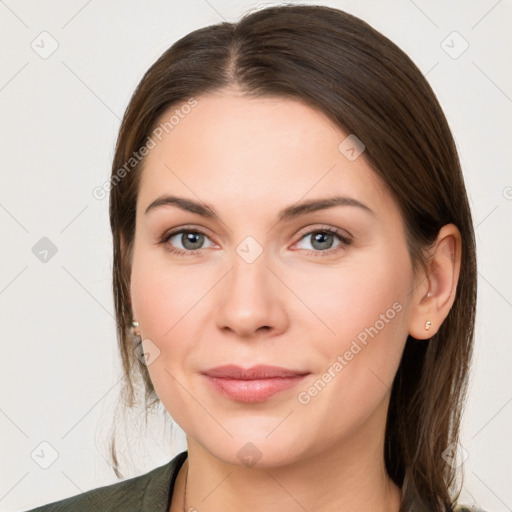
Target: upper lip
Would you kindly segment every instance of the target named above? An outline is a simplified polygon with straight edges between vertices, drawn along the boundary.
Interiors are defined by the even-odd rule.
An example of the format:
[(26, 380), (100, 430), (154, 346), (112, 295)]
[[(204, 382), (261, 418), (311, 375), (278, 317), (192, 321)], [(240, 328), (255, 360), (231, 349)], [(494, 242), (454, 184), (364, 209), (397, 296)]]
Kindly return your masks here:
[(266, 365), (259, 365), (244, 369), (239, 366), (230, 364), (228, 365), (218, 366), (202, 371), (202, 373), (211, 377), (227, 378), (243, 380), (249, 380), (269, 378), (288, 377), (295, 377), (310, 373), (306, 371), (294, 370), (282, 367)]

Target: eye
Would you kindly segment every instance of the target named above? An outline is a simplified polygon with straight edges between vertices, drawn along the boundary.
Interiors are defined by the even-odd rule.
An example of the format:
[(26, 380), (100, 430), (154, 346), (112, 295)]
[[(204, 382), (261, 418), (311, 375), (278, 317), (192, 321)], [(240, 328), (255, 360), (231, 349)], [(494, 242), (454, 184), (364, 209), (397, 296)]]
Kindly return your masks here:
[(190, 229), (182, 228), (165, 234), (164, 235), (159, 243), (164, 244), (168, 251), (178, 254), (188, 254), (186, 255), (195, 254), (206, 247), (203, 246), (205, 240), (209, 240), (213, 247), (213, 244), (204, 231), (197, 228)]
[[(310, 240), (308, 244), (310, 246), (301, 248), (309, 252), (307, 254), (316, 255), (331, 254), (347, 247), (351, 244), (352, 240), (339, 230), (331, 227), (325, 227), (312, 230), (303, 235), (298, 243)], [(335, 246), (336, 239), (340, 242)]]
[[(205, 232), (198, 228), (180, 228), (169, 233), (165, 233), (159, 242), (165, 246), (166, 250), (179, 255), (192, 255), (197, 254), (203, 249), (215, 246)], [(309, 231), (302, 235), (300, 240), (296, 245), (304, 241), (310, 240), (309, 247), (302, 247), (306, 254), (314, 256), (332, 254), (347, 247), (351, 244), (352, 240), (345, 235), (343, 231), (330, 227), (322, 227)], [(204, 246), (205, 241), (209, 241), (211, 245)], [(333, 246), (337, 238), (338, 244)]]

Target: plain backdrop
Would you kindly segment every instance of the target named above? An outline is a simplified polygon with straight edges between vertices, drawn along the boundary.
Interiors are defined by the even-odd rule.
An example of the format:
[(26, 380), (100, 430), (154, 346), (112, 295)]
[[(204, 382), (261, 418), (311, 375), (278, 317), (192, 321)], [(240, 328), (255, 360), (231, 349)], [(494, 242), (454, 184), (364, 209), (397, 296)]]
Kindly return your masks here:
[[(0, 369), (0, 511), (22, 510), (118, 481), (106, 462), (108, 429), (119, 389), (120, 374), (111, 291), (111, 237), (108, 219), (108, 198), (96, 199), (91, 192), (108, 179), (119, 123), (131, 95), (146, 69), (175, 41), (194, 29), (226, 20), (235, 21), (248, 9), (277, 3), (222, 0), (190, 0), (186, 1), (84, 0), (63, 1), (0, 0), (0, 139), (2, 160), (0, 166), (0, 318), (1, 346)], [(418, 65), (434, 89), (451, 125), (460, 154), (475, 222), (479, 263), (479, 293), (474, 360), (460, 448), (465, 470), (463, 502), (476, 503), (491, 512), (512, 511), (512, 371), (512, 273), (511, 269), (512, 229), (511, 114), (512, 110), (511, 39), (512, 4), (510, 0), (447, 1), (405, 0), (373, 1), (340, 1), (314, 2), (340, 8), (360, 17), (398, 44)], [(168, 429), (156, 419), (146, 438), (127, 426), (123, 464), (126, 477), (136, 476), (164, 463), (186, 447), (180, 428)]]

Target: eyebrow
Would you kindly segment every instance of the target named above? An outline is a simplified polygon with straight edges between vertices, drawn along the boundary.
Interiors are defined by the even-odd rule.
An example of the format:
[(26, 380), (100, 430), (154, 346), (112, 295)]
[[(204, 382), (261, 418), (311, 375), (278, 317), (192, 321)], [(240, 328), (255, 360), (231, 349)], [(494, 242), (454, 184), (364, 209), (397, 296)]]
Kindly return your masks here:
[[(339, 195), (326, 198), (309, 200), (294, 204), (281, 210), (278, 216), (279, 221), (291, 220), (304, 214), (322, 210), (338, 206), (348, 206), (357, 207), (375, 216), (375, 213), (367, 205), (353, 198)], [(158, 208), (165, 206), (174, 206), (207, 218), (213, 218), (217, 216), (214, 210), (210, 205), (181, 197), (170, 195), (164, 195), (153, 201), (146, 209), (145, 214)]]

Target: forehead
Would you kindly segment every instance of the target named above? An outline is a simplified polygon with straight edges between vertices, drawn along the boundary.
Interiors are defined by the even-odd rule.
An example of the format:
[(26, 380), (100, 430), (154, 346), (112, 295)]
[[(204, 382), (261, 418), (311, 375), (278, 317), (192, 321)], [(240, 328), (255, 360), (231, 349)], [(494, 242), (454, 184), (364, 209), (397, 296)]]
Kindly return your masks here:
[(332, 194), (350, 195), (375, 207), (390, 210), (392, 200), (383, 183), (364, 159), (364, 152), (356, 159), (346, 157), (347, 134), (320, 111), (300, 101), (281, 97), (247, 97), (233, 91), (221, 91), (197, 97), (194, 108), (180, 110), (180, 105), (174, 106), (159, 119), (164, 124), (174, 114), (174, 121), (146, 157), (139, 188), (139, 202), (141, 209), (161, 193), (176, 193), (215, 204), (220, 207), (248, 205), (272, 206)]

